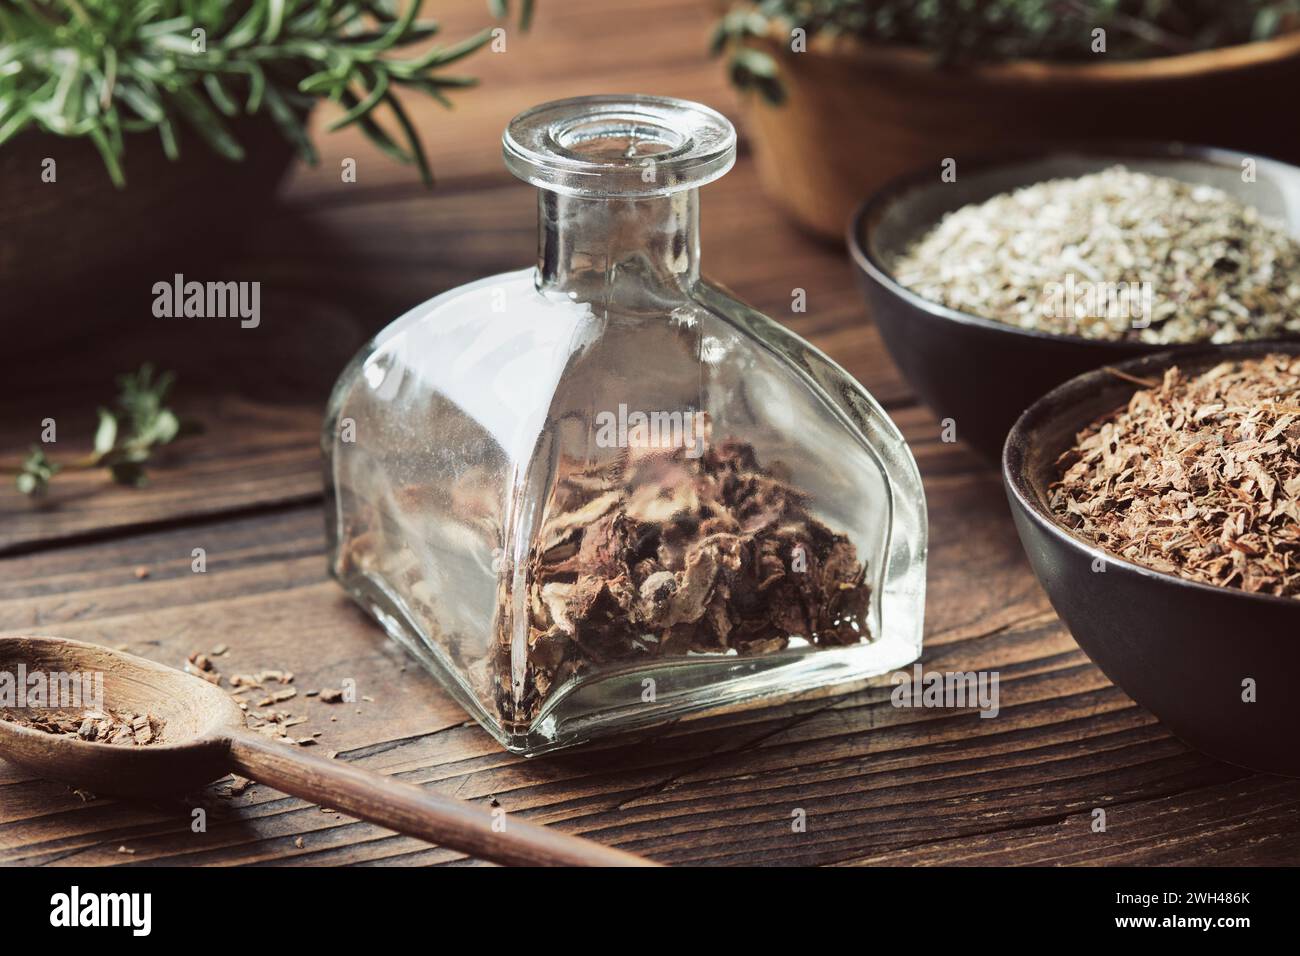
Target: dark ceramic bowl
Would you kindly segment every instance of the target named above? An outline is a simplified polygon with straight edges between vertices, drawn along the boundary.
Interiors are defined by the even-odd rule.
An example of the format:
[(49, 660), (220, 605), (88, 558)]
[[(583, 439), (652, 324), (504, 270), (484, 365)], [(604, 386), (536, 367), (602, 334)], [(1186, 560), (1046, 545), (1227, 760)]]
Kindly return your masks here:
[[(1055, 477), (1054, 462), (1073, 444), (1076, 434), (1103, 414), (1123, 406), (1140, 386), (1100, 369), (1076, 377), (1038, 400), (1019, 418), (1008, 435), (1003, 454), (1003, 476), (1015, 523), (1035, 574), (1076, 641), (1109, 678), (1189, 745), (1221, 760), (1262, 771), (1300, 776), (1300, 698), (1293, 691), (1293, 676), (1300, 671), (1300, 599), (1270, 596), (1201, 584), (1132, 564), (1082, 540), (1059, 524), (1047, 505), (1047, 489)], [(1300, 355), (1300, 343), (1225, 346), (1149, 356), (1116, 365), (1116, 369), (1141, 378), (1158, 378), (1171, 363), (1189, 371), (1202, 370), (1224, 360), (1274, 352)], [(1243, 703), (1243, 680), (1256, 682), (1257, 702)]]
[(1133, 170), (1216, 186), (1300, 233), (1300, 168), (1264, 158), (1255, 158), (1256, 182), (1242, 182), (1244, 153), (1212, 148), (1163, 144), (1109, 145), (958, 161), (956, 182), (940, 182), (939, 163), (886, 185), (861, 207), (849, 227), (848, 244), (874, 320), (896, 364), (915, 390), (940, 419), (952, 418), (958, 436), (996, 464), (1009, 428), (1025, 408), (1051, 388), (1083, 372), (1132, 357), (1169, 350), (1203, 347), (1121, 343), (1025, 330), (932, 303), (899, 284), (890, 273), (896, 257), (952, 210), (1046, 179), (1082, 176), (1121, 163)]

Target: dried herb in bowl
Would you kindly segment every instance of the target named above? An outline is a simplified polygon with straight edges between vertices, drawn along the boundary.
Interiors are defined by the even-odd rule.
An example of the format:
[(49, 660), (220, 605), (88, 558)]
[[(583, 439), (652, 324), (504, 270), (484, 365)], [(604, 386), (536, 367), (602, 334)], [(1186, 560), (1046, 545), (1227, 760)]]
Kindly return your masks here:
[(1193, 376), (1171, 367), (1161, 380), (1133, 394), (1127, 406), (1092, 423), (1057, 463), (1058, 480), (1051, 484), (1049, 505), (1067, 527), (1094, 544), (1135, 563), (1193, 581), (1270, 595), (1300, 597), (1300, 356), (1273, 354), (1258, 358), (1224, 362)]
[(1278, 224), (1219, 188), (1131, 171), (1119, 166), (1093, 174), (1041, 182), (953, 211), (903, 253), (891, 268), (897, 281), (923, 297), (948, 307), (1024, 329), (1096, 339), (1166, 344), (1255, 340), (1300, 334), (1300, 242)]

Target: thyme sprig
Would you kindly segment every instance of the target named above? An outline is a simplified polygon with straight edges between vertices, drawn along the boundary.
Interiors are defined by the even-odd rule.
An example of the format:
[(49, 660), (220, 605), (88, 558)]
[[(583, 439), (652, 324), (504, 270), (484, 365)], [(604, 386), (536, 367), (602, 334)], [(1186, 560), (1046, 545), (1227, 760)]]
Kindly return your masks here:
[(91, 453), (65, 465), (50, 459), (41, 446), (34, 445), (17, 469), (16, 486), (21, 493), (33, 496), (44, 495), (54, 475), (66, 470), (107, 469), (115, 483), (137, 486), (147, 483), (145, 466), (158, 448), (186, 435), (197, 433), (202, 430), (199, 424), (181, 419), (165, 402), (176, 378), (172, 372), (165, 372), (155, 377), (153, 365), (145, 363), (138, 371), (117, 376), (119, 392), (111, 406), (98, 408), (98, 421)]
[[(476, 79), (444, 71), (493, 39), (490, 28), (452, 44), (403, 55), (404, 49), (436, 36), (440, 28), (436, 21), (418, 18), (424, 0), (176, 0), (9, 0), (0, 6), (0, 145), (27, 129), (93, 141), (115, 185), (125, 185), (126, 133), (155, 130), (169, 159), (180, 157), (179, 130), (188, 125), (218, 154), (236, 162), (246, 155), (229, 122), (240, 115), (268, 115), (305, 160), (315, 163), (318, 154), (306, 126), (307, 110), (321, 98), (341, 104), (345, 112), (328, 126), (332, 130), (356, 124), (385, 154), (415, 165), (426, 184), (433, 178), (421, 140), (397, 93), (403, 89), (425, 95), (450, 108), (450, 93), (475, 85)], [(503, 16), (511, 12), (509, 0), (489, 0), (490, 8)], [(524, 26), (531, 18), (532, 0), (523, 0), (519, 17)], [(386, 112), (388, 127), (378, 121)]]

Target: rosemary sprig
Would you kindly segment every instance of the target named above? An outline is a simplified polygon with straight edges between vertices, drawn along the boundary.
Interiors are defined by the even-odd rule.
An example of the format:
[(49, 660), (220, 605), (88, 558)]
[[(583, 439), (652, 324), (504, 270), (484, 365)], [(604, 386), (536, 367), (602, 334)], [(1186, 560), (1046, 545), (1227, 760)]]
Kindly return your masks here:
[[(530, 26), (535, 6), (534, 0), (520, 0), (519, 9), (519, 22), (522, 29), (527, 30)], [(512, 4), (511, 0), (489, 0), (489, 6), (494, 16), (500, 19), (506, 19), (510, 17)]]
[(1024, 58), (1074, 61), (1092, 56), (1093, 29), (1106, 30), (1107, 55), (1119, 58), (1153, 57), (1213, 48), (1267, 38), (1295, 27), (1300, 11), (1300, 0), (1097, 0), (801, 0), (748, 0), (735, 4), (717, 23), (710, 46), (715, 55), (729, 51), (729, 73), (736, 86), (755, 90), (765, 99), (777, 105), (785, 99), (775, 59), (747, 42), (770, 34), (774, 27), (803, 30), (808, 41), (818, 34), (851, 36), (873, 44), (910, 46), (932, 52), (939, 64)]
[[(416, 165), (427, 185), (433, 180), (420, 139), (397, 97), (402, 89), (422, 93), (450, 107), (449, 92), (474, 85), (474, 78), (444, 72), (491, 40), (490, 29), (453, 44), (402, 55), (404, 49), (438, 35), (438, 23), (418, 18), (424, 0), (154, 0), (8, 0), (0, 6), (0, 146), (28, 128), (93, 141), (114, 184), (125, 185), (126, 133), (155, 130), (168, 158), (178, 159), (180, 126), (192, 128), (212, 149), (231, 160), (242, 160), (245, 151), (228, 124), (239, 115), (267, 114), (307, 162), (316, 162), (317, 154), (305, 124), (308, 109), (319, 99), (333, 100), (346, 110), (329, 129), (355, 124), (387, 154)], [(490, 8), (503, 17), (511, 12), (510, 0), (489, 0)], [(525, 28), (532, 16), (532, 0), (520, 3), (520, 22)], [(386, 112), (397, 128), (391, 134), (378, 120)]]
[(147, 483), (145, 467), (157, 448), (186, 435), (199, 433), (202, 429), (197, 423), (182, 420), (165, 403), (175, 379), (174, 373), (165, 372), (155, 378), (153, 366), (147, 362), (136, 372), (117, 376), (119, 392), (111, 407), (101, 407), (91, 453), (65, 465), (51, 460), (40, 446), (34, 446), (16, 471), (16, 487), (24, 494), (35, 496), (45, 493), (52, 478), (63, 470), (107, 469), (115, 483), (137, 486)]

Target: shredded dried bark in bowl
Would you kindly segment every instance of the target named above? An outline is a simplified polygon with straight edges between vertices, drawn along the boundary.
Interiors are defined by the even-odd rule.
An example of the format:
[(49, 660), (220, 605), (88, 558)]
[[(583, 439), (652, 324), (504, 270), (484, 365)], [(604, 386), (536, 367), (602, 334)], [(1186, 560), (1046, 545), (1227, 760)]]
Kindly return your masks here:
[(853, 544), (811, 516), (804, 494), (759, 465), (752, 445), (733, 439), (709, 447), (700, 458), (691, 458), (681, 449), (631, 449), (610, 465), (563, 465), (528, 571), (528, 644), (522, 685), (513, 686), (511, 635), (499, 636), (495, 667), (498, 706), (505, 719), (525, 723), (538, 714), (553, 688), (596, 665), (623, 664), (691, 654), (761, 655), (783, 650), (797, 637), (817, 646), (851, 645), (866, 639), (870, 588)]
[(1269, 595), (1300, 597), (1300, 357), (1276, 354), (1254, 359), (1224, 362), (1190, 378), (1176, 367), (1166, 370), (1163, 380), (1135, 393), (1125, 407), (1098, 420), (1078, 435), (1076, 445), (1057, 461), (1057, 479), (1049, 489), (1049, 506), (1073, 532), (1121, 557), (1153, 569), (1203, 583)]

